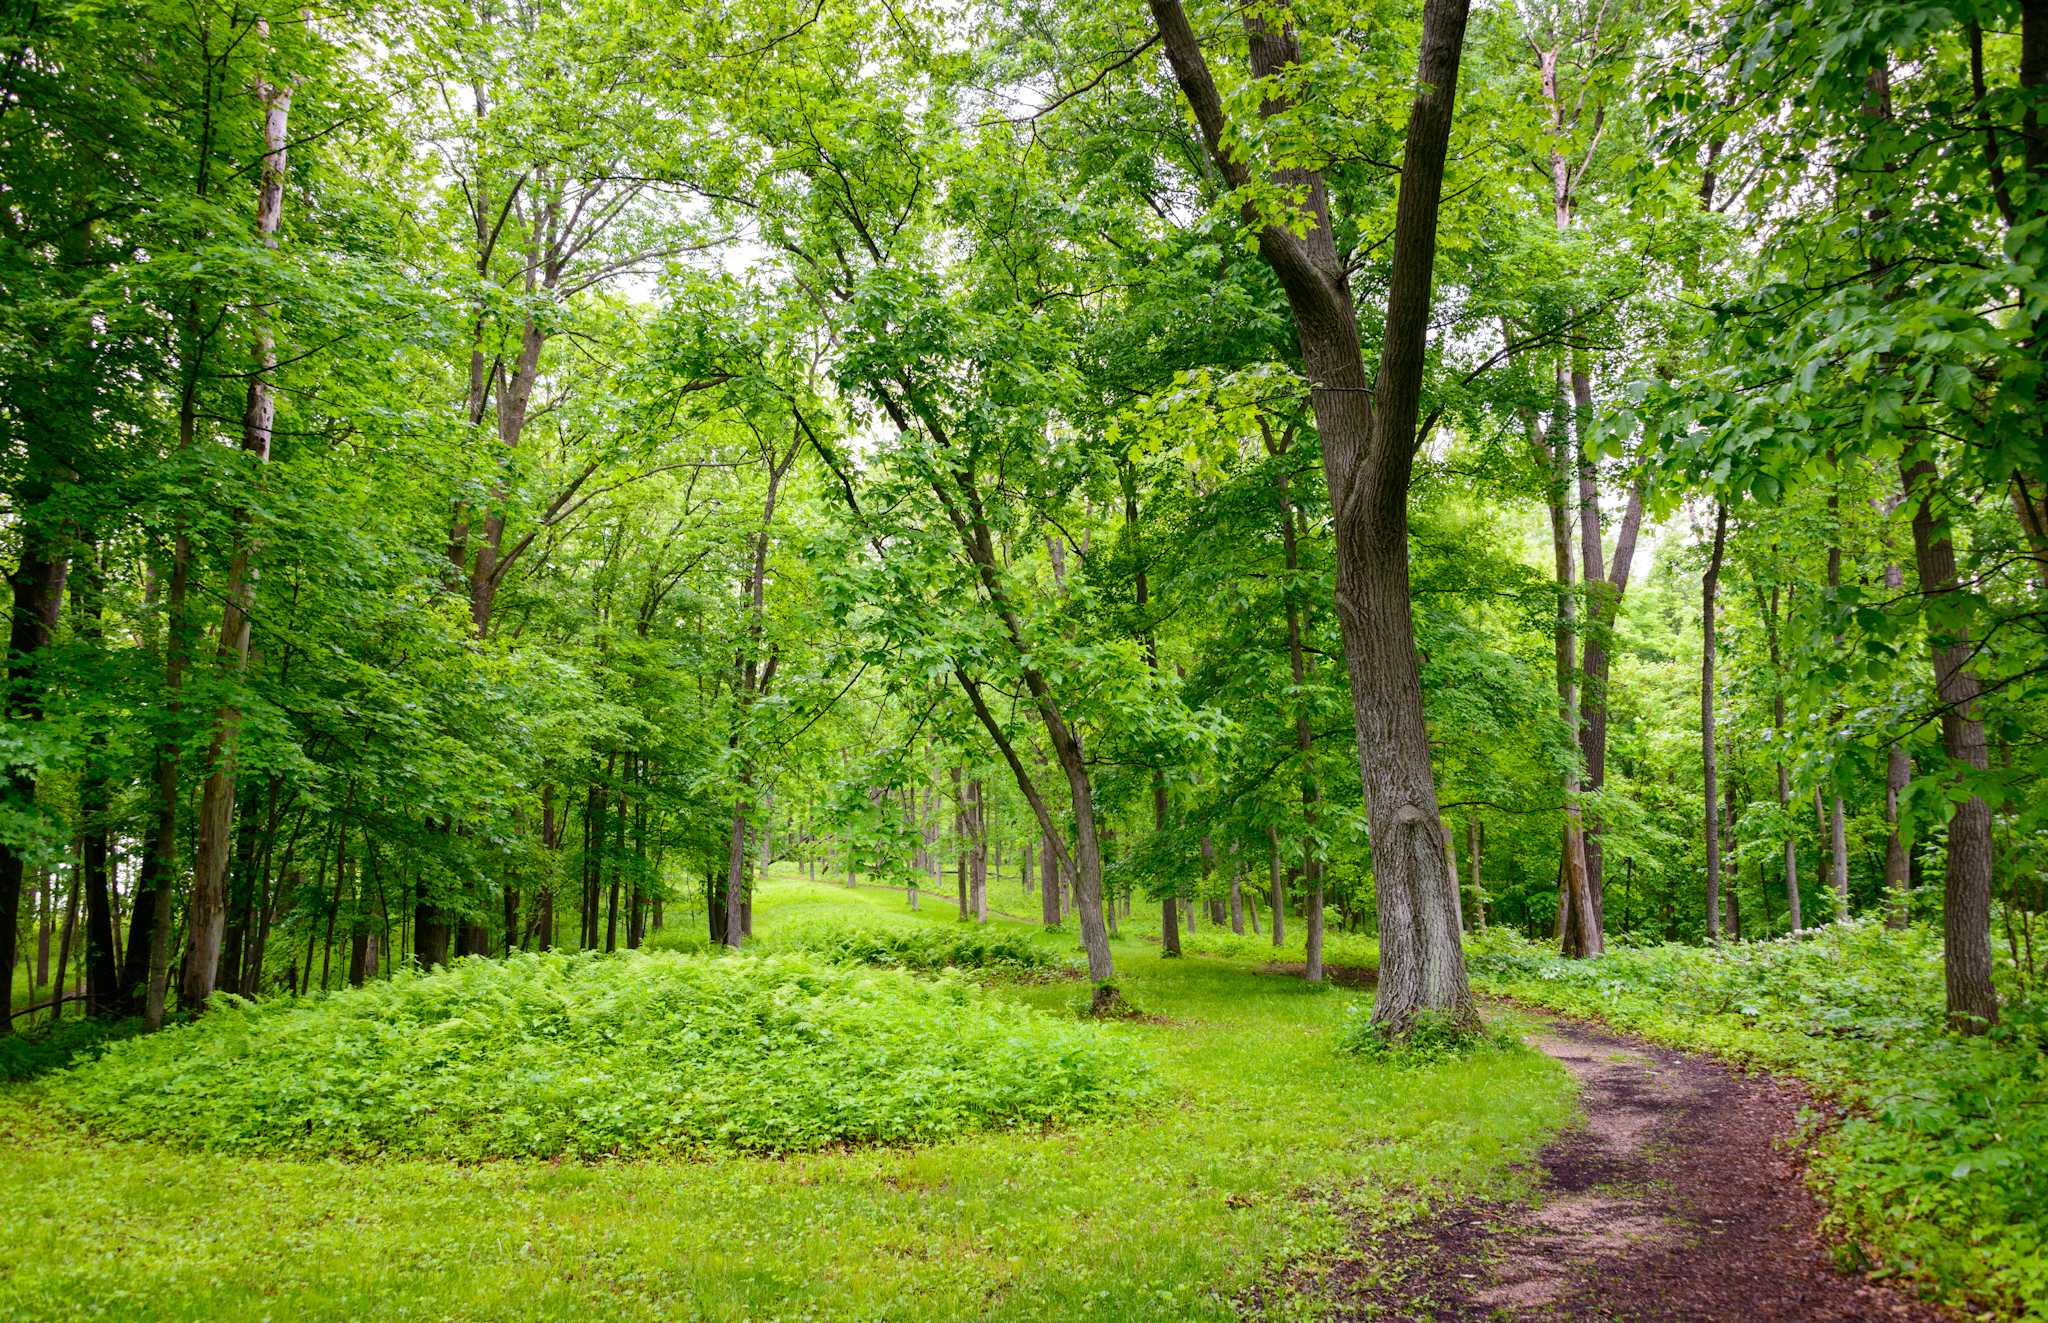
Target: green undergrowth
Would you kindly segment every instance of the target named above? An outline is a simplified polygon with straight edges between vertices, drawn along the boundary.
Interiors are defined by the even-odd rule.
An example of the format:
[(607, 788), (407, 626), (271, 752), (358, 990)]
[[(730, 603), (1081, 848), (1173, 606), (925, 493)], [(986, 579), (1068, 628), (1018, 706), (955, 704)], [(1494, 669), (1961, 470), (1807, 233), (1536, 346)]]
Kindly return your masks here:
[(1008, 975), (1046, 975), (1070, 968), (1069, 963), (1033, 935), (1005, 928), (966, 924), (914, 926), (876, 922), (849, 923), (813, 920), (768, 940), (776, 947), (794, 948), (824, 961), (929, 972), (944, 969), (983, 971)]
[(0, 1084), (26, 1080), (69, 1065), (76, 1060), (94, 1056), (112, 1042), (141, 1032), (140, 1017), (111, 1021), (81, 1017), (51, 1021), (46, 1018), (28, 1027), (17, 1026), (16, 1032), (0, 1038)]
[(1792, 939), (1705, 948), (1674, 945), (1615, 949), (1597, 961), (1566, 961), (1545, 948), (1494, 930), (1471, 941), (1467, 959), (1476, 984), (1487, 992), (1598, 1019), (1667, 1044), (1703, 1050), (1805, 1079), (1844, 1111), (1842, 1121), (1818, 1134), (1811, 1167), (1849, 1254), (1911, 1276), (1952, 1302), (1971, 1302), (2028, 1319), (2048, 1319), (2048, 1006), (2007, 1003), (2001, 1026), (1983, 1038), (1944, 1033), (1941, 936), (1933, 926), (1894, 932), (1875, 922), (1855, 922)]
[[(1437, 1062), (1363, 1060), (1335, 1049), (1346, 1011), (1370, 995), (1258, 972), (1271, 953), (1162, 960), (1143, 938), (1116, 942), (1117, 984), (1149, 1018), (1091, 1026), (1075, 1019), (1076, 984), (1002, 979), (968, 991), (971, 998), (1044, 1014), (1150, 1076), (1154, 1093), (1071, 1126), (988, 1129), (906, 1145), (834, 1146), (779, 1156), (720, 1150), (593, 1163), (520, 1158), (477, 1164), (394, 1155), (369, 1163), (224, 1150), (93, 1134), (53, 1103), (47, 1083), (0, 1088), (0, 1200), (10, 1219), (0, 1246), (0, 1318), (182, 1320), (530, 1319), (707, 1320), (1037, 1320), (1160, 1323), (1241, 1318), (1252, 1299), (1273, 1319), (1313, 1317), (1317, 1301), (1273, 1287), (1336, 1270), (1348, 1253), (1355, 1210), (1513, 1194), (1517, 1170), (1572, 1113), (1571, 1080), (1551, 1061), (1527, 1049)], [(901, 894), (800, 882), (777, 868), (755, 899), (759, 941), (813, 921), (958, 929), (956, 913), (909, 912)], [(989, 924), (1073, 960), (1076, 936), (998, 919)], [(856, 967), (821, 967), (829, 976), (925, 985), (962, 980)], [(602, 1119), (617, 1089), (589, 1088), (587, 1106)], [(670, 912), (677, 934), (701, 931), (704, 918)], [(1000, 906), (1029, 913), (1033, 898), (1009, 893)], [(746, 958), (723, 957), (697, 965), (739, 969)], [(194, 1080), (220, 1076), (194, 1060)]]
[[(1280, 946), (1273, 943), (1269, 933), (1234, 933), (1227, 927), (1217, 927), (1204, 920), (1193, 932), (1183, 931), (1179, 937), (1184, 955), (1216, 956), (1238, 960), (1298, 964), (1304, 960), (1303, 925), (1297, 915), (1289, 917)], [(1377, 941), (1369, 935), (1327, 930), (1324, 937), (1324, 965), (1369, 972), (1377, 970), (1379, 957)], [(1135, 939), (1150, 941), (1155, 947), (1159, 939), (1159, 920), (1148, 913), (1143, 924), (1134, 926), (1129, 918), (1123, 921), (1127, 933)]]
[(709, 959), (672, 954), (553, 954), (467, 960), (429, 975), (409, 975), (311, 1000), (227, 1005), (191, 1025), (117, 1044), (97, 1060), (52, 1079), (49, 1100), (103, 1134), (160, 1140), (220, 1151), (358, 1155), (392, 1153), (470, 1160), (514, 1156), (595, 1158), (715, 1149), (789, 1152), (842, 1143), (923, 1141), (985, 1128), (1074, 1121), (1133, 1106), (1144, 1091), (1144, 1071), (1087, 1027), (989, 997), (959, 978), (919, 979), (901, 972), (843, 968), (793, 954)]
[(1494, 1026), (1461, 1024), (1440, 1012), (1420, 1011), (1405, 1035), (1391, 1036), (1372, 1020), (1371, 1006), (1356, 1002), (1348, 1008), (1337, 1035), (1337, 1048), (1354, 1056), (1407, 1063), (1431, 1063), (1482, 1053), (1519, 1050), (1522, 1041), (1513, 1033)]

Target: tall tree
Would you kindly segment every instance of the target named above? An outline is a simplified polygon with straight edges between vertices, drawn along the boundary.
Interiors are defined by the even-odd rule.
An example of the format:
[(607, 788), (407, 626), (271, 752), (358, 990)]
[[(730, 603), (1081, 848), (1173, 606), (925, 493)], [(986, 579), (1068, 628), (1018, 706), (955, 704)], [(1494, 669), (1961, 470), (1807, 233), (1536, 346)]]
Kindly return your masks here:
[[(188, 939), (179, 992), (186, 1007), (201, 1009), (210, 1001), (220, 969), (221, 946), (226, 917), (226, 885), (236, 792), (235, 761), (241, 714), (232, 698), (216, 710), (206, 764), (196, 840), (193, 883), (187, 918)], [(278, 246), (286, 179), (286, 146), (293, 85), (288, 74), (281, 82), (260, 76), (254, 89), (261, 114), (262, 151), (256, 170), (255, 234), (258, 245), (271, 250)], [(223, 617), (217, 640), (218, 661), (234, 683), (247, 665), (256, 573), (251, 516), (245, 507), (232, 515), (235, 545), (223, 593)], [(257, 308), (240, 448), (258, 468), (269, 463), (276, 405), (272, 377), (277, 368), (276, 337), (261, 307)], [(268, 43), (270, 32), (267, 20), (256, 19), (256, 40)]]
[[(1347, 258), (1338, 252), (1326, 184), (1318, 171), (1288, 164), (1272, 168), (1267, 185), (1285, 199), (1284, 218), (1268, 216), (1251, 193), (1256, 183), (1199, 43), (1179, 0), (1150, 0), (1166, 56), (1196, 119), (1213, 165), (1242, 200), (1244, 214), (1294, 313), (1333, 505), (1337, 553), (1337, 602), (1353, 695), (1358, 753), (1370, 825), (1383, 957), (1373, 1019), (1386, 1033), (1405, 1034), (1425, 1010), (1469, 1026), (1475, 1019), (1457, 923), (1457, 899), (1449, 878), (1423, 706), (1408, 579), (1408, 492), (1416, 445), (1443, 174), (1468, 11), (1466, 0), (1430, 0), (1424, 5), (1416, 95), (1408, 117), (1377, 381), (1366, 376)], [(1250, 73), (1262, 82), (1260, 114), (1270, 120), (1294, 111), (1283, 77), (1300, 64), (1299, 44), (1284, 7), (1274, 19), (1248, 12), (1245, 25)]]

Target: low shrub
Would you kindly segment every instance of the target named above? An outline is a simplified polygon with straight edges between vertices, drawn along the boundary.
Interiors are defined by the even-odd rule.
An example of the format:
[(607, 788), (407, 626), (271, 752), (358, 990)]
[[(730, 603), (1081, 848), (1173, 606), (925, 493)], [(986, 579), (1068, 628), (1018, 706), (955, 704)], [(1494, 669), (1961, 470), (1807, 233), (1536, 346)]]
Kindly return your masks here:
[(92, 1055), (112, 1041), (141, 1032), (143, 1022), (139, 1017), (115, 1020), (80, 1017), (52, 1021), (46, 1020), (32, 1026), (18, 1027), (15, 1033), (0, 1038), (0, 1083), (14, 1083), (71, 1065), (75, 1059)]
[(944, 969), (979, 970), (1013, 974), (1048, 973), (1066, 969), (1066, 961), (1027, 934), (1005, 929), (975, 925), (904, 924), (876, 925), (814, 923), (799, 926), (765, 939), (770, 947), (798, 949), (819, 959), (835, 963), (930, 971)]
[(662, 928), (649, 931), (644, 937), (641, 949), (647, 951), (667, 951), (691, 954), (704, 954), (723, 949), (722, 945), (712, 941), (704, 930), (700, 915), (694, 917), (699, 921), (680, 924), (671, 923)]
[(1373, 1021), (1370, 1006), (1355, 1003), (1347, 1009), (1337, 1035), (1337, 1047), (1352, 1055), (1411, 1064), (1431, 1064), (1484, 1051), (1516, 1049), (1520, 1041), (1512, 1034), (1471, 1026), (1462, 1026), (1440, 1012), (1420, 1011), (1406, 1037), (1390, 1037)]
[(842, 1143), (922, 1141), (977, 1129), (1071, 1121), (1127, 1106), (1146, 1088), (1140, 1067), (1096, 1030), (996, 999), (960, 979), (831, 966), (800, 955), (736, 956), (714, 960), (667, 953), (608, 955), (550, 953), (471, 961), (309, 1000), (250, 1003), (230, 999), (196, 1023), (113, 1045), (100, 1059), (48, 1079), (48, 1099), (102, 1133), (227, 1151), (360, 1155), (394, 1153), (470, 1160), (514, 1156), (625, 1156), (710, 1150), (795, 1151)]
[(1498, 929), (1468, 941), (1468, 965), (1477, 986), (1488, 992), (1595, 1018), (1668, 1044), (1701, 1049), (1799, 1076), (1844, 1106), (1845, 1120), (1819, 1138), (1811, 1166), (1830, 1201), (1829, 1224), (1851, 1242), (1956, 1299), (1972, 1299), (2027, 1318), (2048, 1319), (2048, 1006), (2008, 1001), (1999, 1028), (1978, 1039), (1945, 1033), (1941, 933), (1931, 926), (1899, 931), (1860, 921), (1793, 938), (1708, 948), (1672, 945), (1614, 950), (1599, 960), (1574, 962)]

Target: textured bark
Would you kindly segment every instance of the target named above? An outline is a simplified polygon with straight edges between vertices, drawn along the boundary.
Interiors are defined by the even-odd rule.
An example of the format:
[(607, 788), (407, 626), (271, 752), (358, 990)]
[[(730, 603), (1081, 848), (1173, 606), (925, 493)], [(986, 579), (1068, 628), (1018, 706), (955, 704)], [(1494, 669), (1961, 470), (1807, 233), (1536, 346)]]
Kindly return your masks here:
[(746, 924), (743, 905), (746, 883), (747, 808), (744, 800), (735, 807), (730, 821), (725, 875), (722, 893), (723, 914), (718, 933), (719, 940), (726, 946), (737, 948), (744, 944)]
[(1885, 797), (1885, 814), (1888, 827), (1885, 860), (1886, 923), (1889, 928), (1903, 929), (1909, 925), (1910, 917), (1911, 874), (1909, 852), (1901, 831), (1900, 811), (1901, 801), (1912, 776), (1911, 760), (1901, 743), (1893, 742), (1888, 751)]
[(2035, 564), (2038, 582), (2044, 591), (2048, 591), (2048, 491), (2034, 486), (2022, 473), (2015, 473), (2010, 482), (2011, 503)]
[[(607, 901), (606, 918), (605, 951), (612, 952), (618, 950), (618, 934), (621, 906), (622, 874), (626, 857), (627, 797), (622, 781), (621, 788), (615, 797), (614, 825), (615, 829), (615, 865), (612, 870)], [(630, 776), (630, 754), (628, 756), (625, 776)]]
[(85, 912), (85, 966), (88, 1016), (109, 1017), (118, 1013), (118, 978), (116, 973), (110, 888), (110, 833), (107, 823), (108, 804), (106, 780), (97, 774), (81, 777), (80, 811), (81, 821), (81, 879)]
[(956, 765), (950, 770), (955, 805), (954, 826), (956, 866), (957, 900), (960, 920), (967, 920), (971, 915), (970, 890), (970, 866), (969, 849), (970, 831), (967, 821), (968, 816), (960, 766)]
[[(1850, 916), (1847, 852), (1843, 802), (1840, 793), (1832, 795), (1832, 808), (1823, 823), (1823, 833), (1828, 843), (1828, 880), (1834, 900), (1836, 922), (1846, 922)], [(1827, 504), (1829, 519), (1833, 528), (1827, 555), (1827, 583), (1831, 598), (1840, 587), (1843, 555), (1839, 535), (1839, 491), (1831, 489)], [(1838, 631), (1833, 638), (1838, 650), (1842, 645), (1844, 636)], [(1839, 706), (1830, 720), (1831, 725), (1840, 720)], [(1831, 466), (1837, 463), (1836, 454), (1830, 449), (1829, 459)]]
[(1831, 799), (1828, 826), (1830, 857), (1830, 887), (1835, 899), (1836, 917), (1838, 922), (1846, 922), (1850, 916), (1850, 904), (1847, 865), (1846, 828), (1843, 800), (1837, 793)]
[[(112, 854), (111, 788), (107, 764), (108, 752), (105, 732), (99, 731), (89, 742), (78, 775), (78, 831), (81, 881), (85, 919), (86, 1013), (100, 1018), (122, 1014), (112, 903), (110, 859)], [(75, 632), (80, 640), (97, 645), (102, 638), (101, 605), (103, 582), (96, 548), (83, 546), (71, 576)]]
[[(1415, 451), (1442, 181), (1468, 8), (1467, 0), (1428, 0), (1424, 8), (1415, 97), (1408, 116), (1378, 373), (1369, 378), (1362, 355), (1346, 260), (1337, 252), (1325, 185), (1317, 172), (1289, 167), (1273, 171), (1274, 182), (1306, 199), (1299, 226), (1266, 224), (1248, 207), (1261, 255), (1275, 273), (1294, 315), (1331, 495), (1337, 576), (1336, 602), (1351, 684), (1358, 754), (1367, 807), (1383, 956), (1373, 1018), (1387, 1032), (1405, 1033), (1424, 1010), (1465, 1025), (1476, 1023), (1450, 890), (1420, 685), (1408, 581), (1407, 498)], [(1150, 0), (1167, 58), (1192, 109), (1214, 166), (1234, 190), (1253, 182), (1243, 156), (1231, 148), (1222, 102), (1186, 15), (1177, 0)], [(1258, 78), (1284, 73), (1299, 61), (1293, 33), (1252, 13), (1247, 16), (1251, 72)], [(1264, 113), (1284, 113), (1290, 106), (1284, 94), (1269, 90)]]
[(1715, 679), (1717, 632), (1716, 619), (1718, 582), (1725, 548), (1727, 524), (1727, 506), (1716, 503), (1715, 528), (1708, 567), (1702, 577), (1702, 637), (1701, 739), (1706, 867), (1705, 900), (1708, 940), (1717, 942), (1721, 934), (1722, 852), (1716, 742)]
[[(1932, 459), (1902, 460), (1902, 490), (1910, 506), (1920, 590), (1938, 616), (1931, 626), (1934, 687), (1940, 706), (1944, 750), (1957, 770), (1982, 772), (1988, 768), (1988, 748), (1976, 705), (1983, 690), (1972, 665), (1974, 651), (1967, 628), (1938, 619), (1946, 599), (1959, 592), (1955, 548), (1931, 507), (1940, 478)], [(1998, 1019), (1998, 1004), (1992, 978), (1989, 917), (1993, 862), (1990, 810), (1981, 796), (1971, 795), (1955, 806), (1949, 822), (1944, 887), (1944, 931), (1947, 1008), (1950, 1027), (1962, 1033), (1981, 1032)]]
[[(66, 892), (66, 899), (50, 1004), (51, 1018), (53, 1022), (60, 1018), (64, 1002), (68, 996), (70, 957), (76, 935), (79, 898), (79, 878), (74, 872)], [(11, 984), (12, 968), (7, 971)]]

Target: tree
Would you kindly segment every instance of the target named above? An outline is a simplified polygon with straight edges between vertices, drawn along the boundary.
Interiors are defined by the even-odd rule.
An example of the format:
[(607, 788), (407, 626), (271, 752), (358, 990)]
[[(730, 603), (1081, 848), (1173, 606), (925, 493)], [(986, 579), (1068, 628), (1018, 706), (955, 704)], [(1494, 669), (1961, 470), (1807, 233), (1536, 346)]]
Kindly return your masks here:
[[(1407, 501), (1421, 391), (1441, 184), (1467, 13), (1462, 0), (1431, 0), (1424, 9), (1417, 95), (1409, 114), (1378, 379), (1367, 381), (1346, 261), (1337, 251), (1327, 187), (1318, 171), (1277, 164), (1268, 182), (1288, 210), (1301, 206), (1304, 235), (1246, 195), (1243, 213), (1294, 312), (1336, 519), (1338, 602), (1353, 695), (1360, 765), (1372, 827), (1372, 854), (1381, 928), (1382, 969), (1373, 1018), (1387, 1033), (1404, 1034), (1424, 1010), (1467, 1024), (1475, 1018), (1465, 974), (1424, 718), (1408, 588)], [(1184, 9), (1176, 0), (1153, 0), (1151, 7), (1167, 58), (1202, 132), (1213, 165), (1234, 190), (1253, 190), (1256, 182), (1235, 138), (1219, 91)], [(1283, 12), (1279, 23), (1254, 15), (1246, 23), (1250, 72), (1264, 81), (1300, 63), (1298, 41)], [(1268, 120), (1289, 114), (1294, 103), (1277, 83), (1263, 87), (1259, 113)]]

